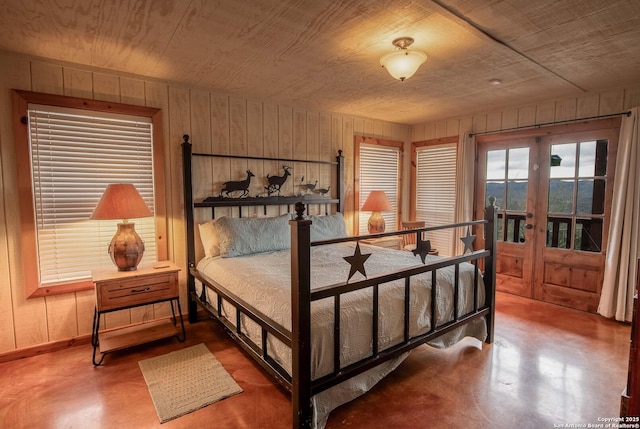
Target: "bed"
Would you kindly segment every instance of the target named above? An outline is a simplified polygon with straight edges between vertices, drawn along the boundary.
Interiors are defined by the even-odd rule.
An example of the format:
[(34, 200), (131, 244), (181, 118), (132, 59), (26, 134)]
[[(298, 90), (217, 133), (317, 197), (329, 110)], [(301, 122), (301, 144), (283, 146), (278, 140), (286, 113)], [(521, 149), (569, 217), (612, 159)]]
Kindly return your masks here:
[[(304, 193), (296, 196), (210, 197), (194, 201), (192, 171), (195, 158), (219, 157), (223, 155), (193, 153), (189, 138), (185, 134), (183, 145), (184, 188), (187, 235), (189, 322), (196, 323), (198, 309), (204, 309), (219, 321), (242, 348), (292, 394), (293, 427), (322, 428), (331, 410), (367, 391), (399, 365), (413, 348), (426, 343), (436, 347), (449, 347), (468, 335), (489, 343), (493, 340), (495, 281), (495, 211), (492, 204), (485, 208), (485, 219), (465, 223), (357, 237), (347, 236), (343, 215), (344, 158), (340, 152), (330, 166), (335, 169), (334, 196)], [(431, 256), (422, 235), (432, 229), (466, 228), (465, 250), (462, 255), (450, 257)], [(415, 233), (418, 248), (412, 252), (369, 246), (359, 242), (365, 238), (389, 236)], [(271, 216), (243, 217), (243, 207), (263, 207), (275, 207), (286, 213)], [(471, 249), (472, 233), (483, 233), (484, 249)], [(216, 216), (216, 209), (236, 206), (236, 216)], [(210, 210), (210, 220), (198, 223), (194, 214), (198, 210)], [(203, 257), (196, 257), (199, 243), (204, 251)], [(311, 206), (317, 206), (316, 214), (308, 215)], [(321, 161), (285, 160), (293, 163)]]

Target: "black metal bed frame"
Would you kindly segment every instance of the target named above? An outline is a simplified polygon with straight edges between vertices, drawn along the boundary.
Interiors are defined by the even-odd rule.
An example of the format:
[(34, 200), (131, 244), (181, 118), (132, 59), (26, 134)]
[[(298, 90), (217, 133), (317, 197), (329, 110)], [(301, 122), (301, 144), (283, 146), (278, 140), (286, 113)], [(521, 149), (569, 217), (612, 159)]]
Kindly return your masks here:
[[(293, 427), (298, 428), (310, 428), (312, 419), (312, 396), (448, 332), (477, 318), (486, 317), (488, 335), (485, 342), (492, 343), (494, 332), (496, 221), (496, 211), (492, 200), (485, 210), (484, 219), (450, 225), (314, 242), (310, 241), (310, 220), (304, 219), (303, 214), (310, 204), (334, 205), (337, 211), (344, 211), (344, 158), (339, 152), (336, 162), (276, 159), (280, 161), (307, 162), (336, 165), (337, 199), (319, 196), (208, 199), (198, 202), (193, 201), (192, 176), (192, 157), (203, 156), (230, 157), (225, 155), (192, 153), (189, 136), (185, 135), (183, 145), (184, 200), (186, 216), (188, 268), (188, 301), (189, 323), (196, 323), (198, 305), (210, 312), (249, 355), (292, 394)], [(244, 206), (263, 206), (266, 214), (266, 206), (295, 206), (297, 217), (291, 221), (291, 281), (292, 329), (289, 331), (197, 270), (195, 257), (194, 208), (211, 208), (214, 219), (216, 207), (239, 207), (240, 217)], [(346, 282), (310, 291), (310, 247), (363, 239), (408, 234), (418, 234), (439, 229), (460, 227), (483, 227), (486, 248), (458, 256), (443, 258), (414, 267), (369, 277), (363, 281)], [(311, 380), (311, 302), (330, 297), (334, 298), (334, 314), (340, 314), (340, 298), (343, 294), (365, 288), (373, 288), (373, 354), (343, 368), (340, 363), (340, 317), (334, 317), (334, 371), (326, 376)], [(436, 285), (436, 270), (454, 265), (455, 278), (453, 319), (436, 327), (435, 317), (429, 332), (411, 337), (409, 333), (409, 296), (411, 277), (423, 273), (431, 273), (432, 285)], [(404, 340), (399, 344), (380, 351), (378, 345), (378, 285), (395, 280), (404, 280)], [(478, 301), (479, 269), (475, 270), (473, 311), (462, 316), (458, 316), (459, 264), (468, 262), (478, 266), (479, 260), (484, 266), (485, 303), (481, 306)], [(290, 374), (268, 354), (267, 339), (270, 334), (292, 349), (292, 370)], [(262, 331), (261, 344), (256, 344), (242, 332), (241, 319), (242, 314), (259, 325)], [(195, 292), (195, 279), (212, 288), (217, 296), (214, 303), (209, 302), (205, 286), (200, 296)], [(237, 308), (234, 322), (223, 315), (222, 306), (223, 301)], [(438, 287), (431, 287), (431, 314), (435, 316), (435, 306)], [(230, 156), (234, 158), (269, 160), (274, 159)]]

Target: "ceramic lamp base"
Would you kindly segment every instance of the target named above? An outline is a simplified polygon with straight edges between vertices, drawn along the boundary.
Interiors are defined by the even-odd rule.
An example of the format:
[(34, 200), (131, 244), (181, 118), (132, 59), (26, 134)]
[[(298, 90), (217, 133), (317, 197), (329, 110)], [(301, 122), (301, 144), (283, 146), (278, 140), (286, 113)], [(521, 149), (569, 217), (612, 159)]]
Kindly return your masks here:
[(370, 217), (368, 221), (368, 230), (370, 234), (384, 233), (385, 229), (385, 222), (380, 212), (373, 212)]
[(109, 253), (114, 264), (117, 266), (119, 271), (135, 271), (142, 258), (145, 249), (144, 244), (139, 236), (134, 229), (135, 223), (118, 223), (118, 230), (112, 239), (109, 246)]

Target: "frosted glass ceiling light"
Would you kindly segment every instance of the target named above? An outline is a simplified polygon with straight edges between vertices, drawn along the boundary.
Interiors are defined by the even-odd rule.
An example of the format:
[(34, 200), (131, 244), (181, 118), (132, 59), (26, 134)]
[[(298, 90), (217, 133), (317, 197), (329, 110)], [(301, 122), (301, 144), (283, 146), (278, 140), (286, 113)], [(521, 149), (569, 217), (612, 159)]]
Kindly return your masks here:
[(414, 75), (421, 64), (426, 61), (427, 55), (423, 52), (416, 50), (410, 50), (406, 49), (414, 42), (414, 39), (409, 37), (403, 37), (393, 40), (392, 44), (397, 47), (397, 50), (380, 58), (380, 63), (383, 68), (387, 69), (391, 76), (402, 81)]

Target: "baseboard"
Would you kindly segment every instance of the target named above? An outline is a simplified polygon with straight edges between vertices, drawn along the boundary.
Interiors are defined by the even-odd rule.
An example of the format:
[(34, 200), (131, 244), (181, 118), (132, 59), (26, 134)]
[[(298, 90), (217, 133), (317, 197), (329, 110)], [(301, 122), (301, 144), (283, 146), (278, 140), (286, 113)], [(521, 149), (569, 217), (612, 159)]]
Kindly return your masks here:
[[(0, 353), (0, 363), (2, 363), (40, 355), (65, 349), (76, 346), (90, 344), (91, 342), (91, 334), (87, 334), (68, 339), (45, 343), (18, 349), (2, 353)], [(207, 313), (203, 311), (202, 314), (198, 313), (199, 319), (200, 317), (205, 318)], [(187, 324), (188, 314), (183, 314), (183, 319)]]
[(91, 334), (87, 334), (69, 339), (51, 342), (5, 352), (0, 354), (0, 363), (31, 357), (65, 349), (73, 346), (89, 344), (91, 343)]

